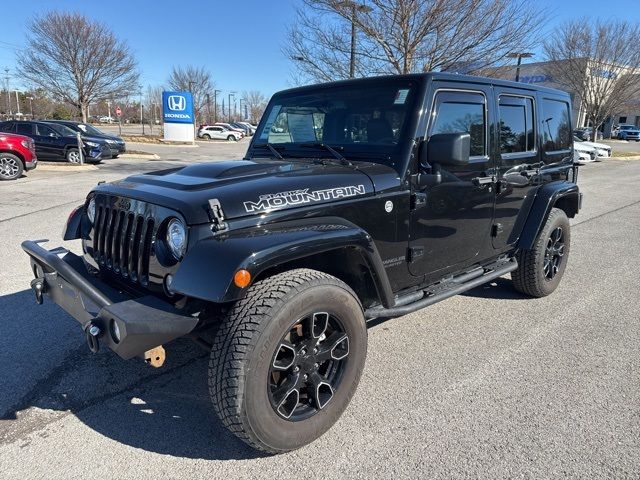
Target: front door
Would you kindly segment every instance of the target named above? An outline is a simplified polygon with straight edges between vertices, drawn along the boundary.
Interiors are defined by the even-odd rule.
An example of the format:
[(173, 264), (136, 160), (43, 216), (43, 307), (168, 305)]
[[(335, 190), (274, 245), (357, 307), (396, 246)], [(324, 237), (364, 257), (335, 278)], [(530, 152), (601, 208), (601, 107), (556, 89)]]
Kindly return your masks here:
[(413, 275), (427, 275), (427, 279), (435, 278), (479, 260), (491, 249), (490, 239), (496, 186), (491, 182), (493, 166), (491, 159), (491, 126), (493, 122), (490, 105), (492, 101), (492, 88), (483, 85), (435, 82), (433, 101), (426, 138), (438, 133), (469, 133), (471, 138), (470, 161), (465, 165), (421, 165), (421, 169), (440, 170), (442, 178), (440, 184), (414, 190), (414, 208), (412, 212), (409, 251), (409, 268)]

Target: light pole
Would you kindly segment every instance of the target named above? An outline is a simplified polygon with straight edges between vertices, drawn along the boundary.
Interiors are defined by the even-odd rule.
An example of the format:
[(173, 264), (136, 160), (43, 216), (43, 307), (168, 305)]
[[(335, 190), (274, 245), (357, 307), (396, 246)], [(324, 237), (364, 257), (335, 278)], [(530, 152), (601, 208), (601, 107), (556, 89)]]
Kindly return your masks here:
[(235, 100), (235, 91), (231, 92), (230, 92), (228, 96), (228, 121), (231, 122), (231, 97), (234, 97)]
[(9, 70), (10, 69), (6, 68), (4, 69), (5, 73), (6, 95), (7, 109), (9, 116), (12, 116), (12, 111), (10, 95), (9, 86)]
[(242, 106), (243, 100), (245, 103), (246, 106), (246, 100), (244, 98), (240, 98), (239, 101), (239, 107), (241, 119), (243, 120), (245, 119), (243, 113)]
[(16, 115), (18, 116), (22, 116), (22, 114), (20, 111), (19, 93), (18, 90), (15, 90), (17, 106), (17, 111)]
[(218, 116), (217, 107), (218, 109), (217, 98), (217, 94), (222, 92), (221, 90), (215, 89), (214, 90), (214, 123), (216, 123), (218, 119), (217, 114)]
[(507, 54), (507, 58), (517, 58), (516, 74), (515, 81), (518, 82), (520, 81), (520, 68), (522, 60), (522, 58), (530, 58), (535, 54), (528, 52), (514, 52)]
[(108, 108), (108, 116), (107, 114), (108, 121), (110, 124), (111, 115), (110, 111), (111, 105), (111, 101), (109, 100), (106, 101)]
[(32, 121), (34, 119), (33, 106), (32, 102), (34, 98), (32, 96), (28, 96), (30, 97), (27, 97), (29, 101), (30, 105), (30, 113)]
[(142, 129), (142, 133), (143, 137), (145, 135), (145, 131), (143, 117), (143, 112), (142, 93), (143, 95), (142, 89), (142, 85), (139, 85), (140, 91), (139, 90), (140, 102), (140, 118)]
[(372, 8), (364, 4), (362, 4), (352, 0), (343, 0), (336, 2), (336, 6), (351, 10), (351, 42), (350, 55), (349, 78), (354, 78), (355, 74), (356, 36), (356, 21), (358, 13), (368, 13), (372, 11)]

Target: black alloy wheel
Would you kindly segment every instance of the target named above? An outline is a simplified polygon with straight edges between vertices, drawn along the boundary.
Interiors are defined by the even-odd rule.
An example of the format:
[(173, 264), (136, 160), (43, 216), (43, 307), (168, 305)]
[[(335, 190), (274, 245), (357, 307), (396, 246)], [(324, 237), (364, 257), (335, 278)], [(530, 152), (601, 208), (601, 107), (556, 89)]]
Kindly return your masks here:
[(269, 373), (269, 399), (273, 408), (282, 418), (292, 421), (304, 420), (316, 414), (330, 402), (340, 382), (348, 360), (349, 348), (349, 339), (339, 319), (325, 312), (317, 312), (298, 320), (282, 338), (273, 356)]
[(565, 246), (564, 243), (564, 236), (562, 227), (559, 226), (554, 229), (548, 239), (545, 251), (544, 266), (544, 275), (548, 280), (552, 280), (558, 272), (563, 259)]

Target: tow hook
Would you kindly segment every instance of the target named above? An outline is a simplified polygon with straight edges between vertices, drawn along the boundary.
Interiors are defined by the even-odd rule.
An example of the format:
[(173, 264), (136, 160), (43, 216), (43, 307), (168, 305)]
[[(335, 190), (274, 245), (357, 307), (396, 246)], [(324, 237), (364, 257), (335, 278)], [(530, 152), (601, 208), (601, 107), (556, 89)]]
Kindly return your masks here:
[(44, 283), (44, 277), (37, 277), (31, 281), (30, 285), (35, 294), (36, 301), (38, 305), (42, 305), (43, 301)]
[(102, 333), (100, 328), (92, 323), (88, 323), (84, 329), (88, 346), (92, 353), (97, 353), (99, 350), (99, 342), (98, 338)]

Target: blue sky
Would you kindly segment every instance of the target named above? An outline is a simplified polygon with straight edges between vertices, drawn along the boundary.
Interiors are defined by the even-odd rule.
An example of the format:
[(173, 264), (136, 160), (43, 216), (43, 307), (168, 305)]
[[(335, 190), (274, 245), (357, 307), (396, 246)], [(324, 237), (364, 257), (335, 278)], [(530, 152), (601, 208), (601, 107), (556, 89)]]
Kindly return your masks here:
[[(7, 67), (13, 71), (15, 50), (24, 45), (29, 20), (35, 15), (51, 9), (81, 12), (110, 26), (119, 37), (127, 41), (139, 61), (143, 85), (163, 85), (173, 64), (192, 64), (205, 66), (212, 72), (218, 88), (227, 91), (259, 90), (268, 95), (280, 89), (289, 87), (292, 66), (282, 53), (282, 47), (286, 39), (287, 26), (295, 19), (295, 6), (300, 0), (182, 0), (178, 2), (141, 0), (30, 0), (17, 7), (3, 9), (5, 16), (11, 20), (3, 22), (3, 34), (0, 40), (0, 69)], [(640, 2), (628, 1), (635, 8), (615, 9), (612, 3), (601, 0), (535, 0), (539, 5), (550, 10), (549, 30), (562, 21), (581, 17), (622, 18), (635, 21), (640, 19)], [(14, 76), (11, 81), (13, 87), (22, 83)], [(182, 28), (164, 27), (181, 22)], [(170, 3), (179, 7), (168, 7)]]

